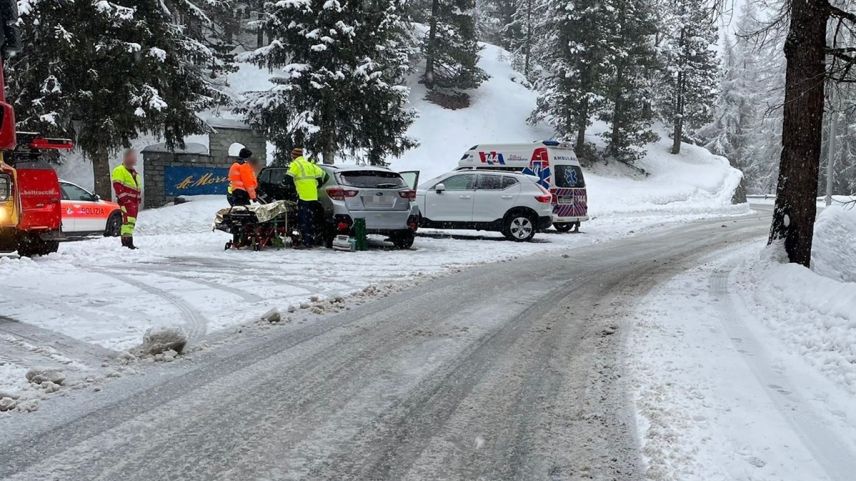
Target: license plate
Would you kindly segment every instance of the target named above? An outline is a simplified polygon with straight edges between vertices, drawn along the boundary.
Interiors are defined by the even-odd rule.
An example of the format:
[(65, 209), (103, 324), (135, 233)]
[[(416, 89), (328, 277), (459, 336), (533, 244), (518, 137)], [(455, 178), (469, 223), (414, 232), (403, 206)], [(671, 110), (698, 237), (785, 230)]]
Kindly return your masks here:
[(563, 196), (558, 198), (558, 203), (563, 204), (573, 204), (574, 200), (573, 196)]
[(392, 196), (388, 196), (384, 195), (380, 196), (375, 195), (373, 196), (367, 196), (363, 198), (365, 203), (368, 205), (379, 206), (392, 206), (394, 203), (394, 199)]

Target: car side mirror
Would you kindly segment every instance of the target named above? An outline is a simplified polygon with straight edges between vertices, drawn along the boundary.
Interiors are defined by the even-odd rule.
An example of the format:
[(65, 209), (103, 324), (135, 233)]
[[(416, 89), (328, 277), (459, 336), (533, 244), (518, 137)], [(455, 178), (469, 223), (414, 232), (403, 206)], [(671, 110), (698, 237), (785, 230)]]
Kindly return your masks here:
[(446, 190), (445, 185), (442, 183), (438, 183), (440, 184), (435, 185), (434, 189), (438, 194), (441, 193)]
[(94, 202), (95, 201), (99, 201), (101, 200), (101, 196), (97, 194), (93, 194), (92, 198)]

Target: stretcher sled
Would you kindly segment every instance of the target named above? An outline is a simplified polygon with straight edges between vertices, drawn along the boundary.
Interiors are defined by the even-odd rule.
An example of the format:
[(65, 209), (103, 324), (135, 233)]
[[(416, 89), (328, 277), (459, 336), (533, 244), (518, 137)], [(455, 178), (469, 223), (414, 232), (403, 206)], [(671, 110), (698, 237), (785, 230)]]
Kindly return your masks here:
[(214, 229), (232, 234), (232, 239), (225, 244), (225, 250), (232, 249), (250, 248), (257, 251), (269, 247), (283, 247), (296, 244), (300, 236), (295, 230), (297, 218), (297, 207), (295, 202), (287, 201), (276, 201), (270, 203), (245, 206), (236, 206), (222, 209), (217, 212), (214, 223)]

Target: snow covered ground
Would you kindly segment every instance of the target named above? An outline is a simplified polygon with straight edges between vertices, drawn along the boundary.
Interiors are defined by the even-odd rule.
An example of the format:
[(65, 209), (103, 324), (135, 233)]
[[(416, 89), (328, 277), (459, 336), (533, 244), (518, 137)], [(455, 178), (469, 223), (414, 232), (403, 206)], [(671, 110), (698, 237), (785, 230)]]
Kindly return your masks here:
[(856, 470), (856, 285), (853, 278), (854, 249), (852, 240), (856, 234), (856, 211), (833, 206), (822, 212), (817, 223), (813, 270), (782, 262), (780, 248), (762, 248), (763, 241), (714, 257), (695, 270), (678, 276), (652, 292), (631, 321), (634, 326), (628, 342), (638, 421), (649, 480), (833, 480), (848, 481)]

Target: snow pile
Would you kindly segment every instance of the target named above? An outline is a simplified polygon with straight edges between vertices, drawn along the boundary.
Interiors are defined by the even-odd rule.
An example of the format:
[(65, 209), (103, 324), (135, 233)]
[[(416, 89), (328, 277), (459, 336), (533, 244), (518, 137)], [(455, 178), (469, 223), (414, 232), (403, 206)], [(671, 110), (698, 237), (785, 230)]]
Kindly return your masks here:
[(144, 335), (143, 339), (143, 343), (138, 350), (144, 354), (154, 355), (163, 354), (169, 351), (176, 353), (181, 353), (187, 344), (188, 340), (187, 336), (180, 328), (168, 327), (155, 327), (147, 330)]
[(830, 206), (821, 212), (815, 225), (815, 235), (813, 243), (812, 262), (813, 270), (820, 275), (843, 282), (856, 282), (856, 227), (856, 208), (843, 206)]
[(647, 146), (647, 155), (637, 163), (650, 175), (646, 177), (634, 177), (622, 173), (618, 166), (597, 166), (586, 176), (588, 188), (590, 215), (602, 215), (610, 213), (638, 213), (647, 212), (701, 214), (720, 212), (738, 213), (747, 211), (747, 205), (731, 205), (732, 197), (742, 178), (742, 172), (731, 167), (727, 159), (712, 154), (704, 148), (683, 144), (681, 155), (670, 154), (671, 140), (661, 133), (661, 140)]
[(807, 359), (810, 364), (850, 392), (856, 395), (856, 284), (854, 276), (856, 265), (856, 250), (852, 244), (856, 234), (856, 212), (840, 208), (832, 207), (823, 211), (816, 226), (813, 255), (816, 266), (814, 271), (798, 265), (786, 263), (782, 245), (765, 249), (758, 260), (746, 263), (740, 270), (737, 276), (745, 302), (782, 342)]
[(217, 210), (228, 206), (225, 196), (193, 196), (190, 202), (153, 209), (144, 210), (138, 217), (136, 230), (135, 234), (144, 235), (162, 235), (196, 233), (206, 233), (212, 231), (214, 218)]

